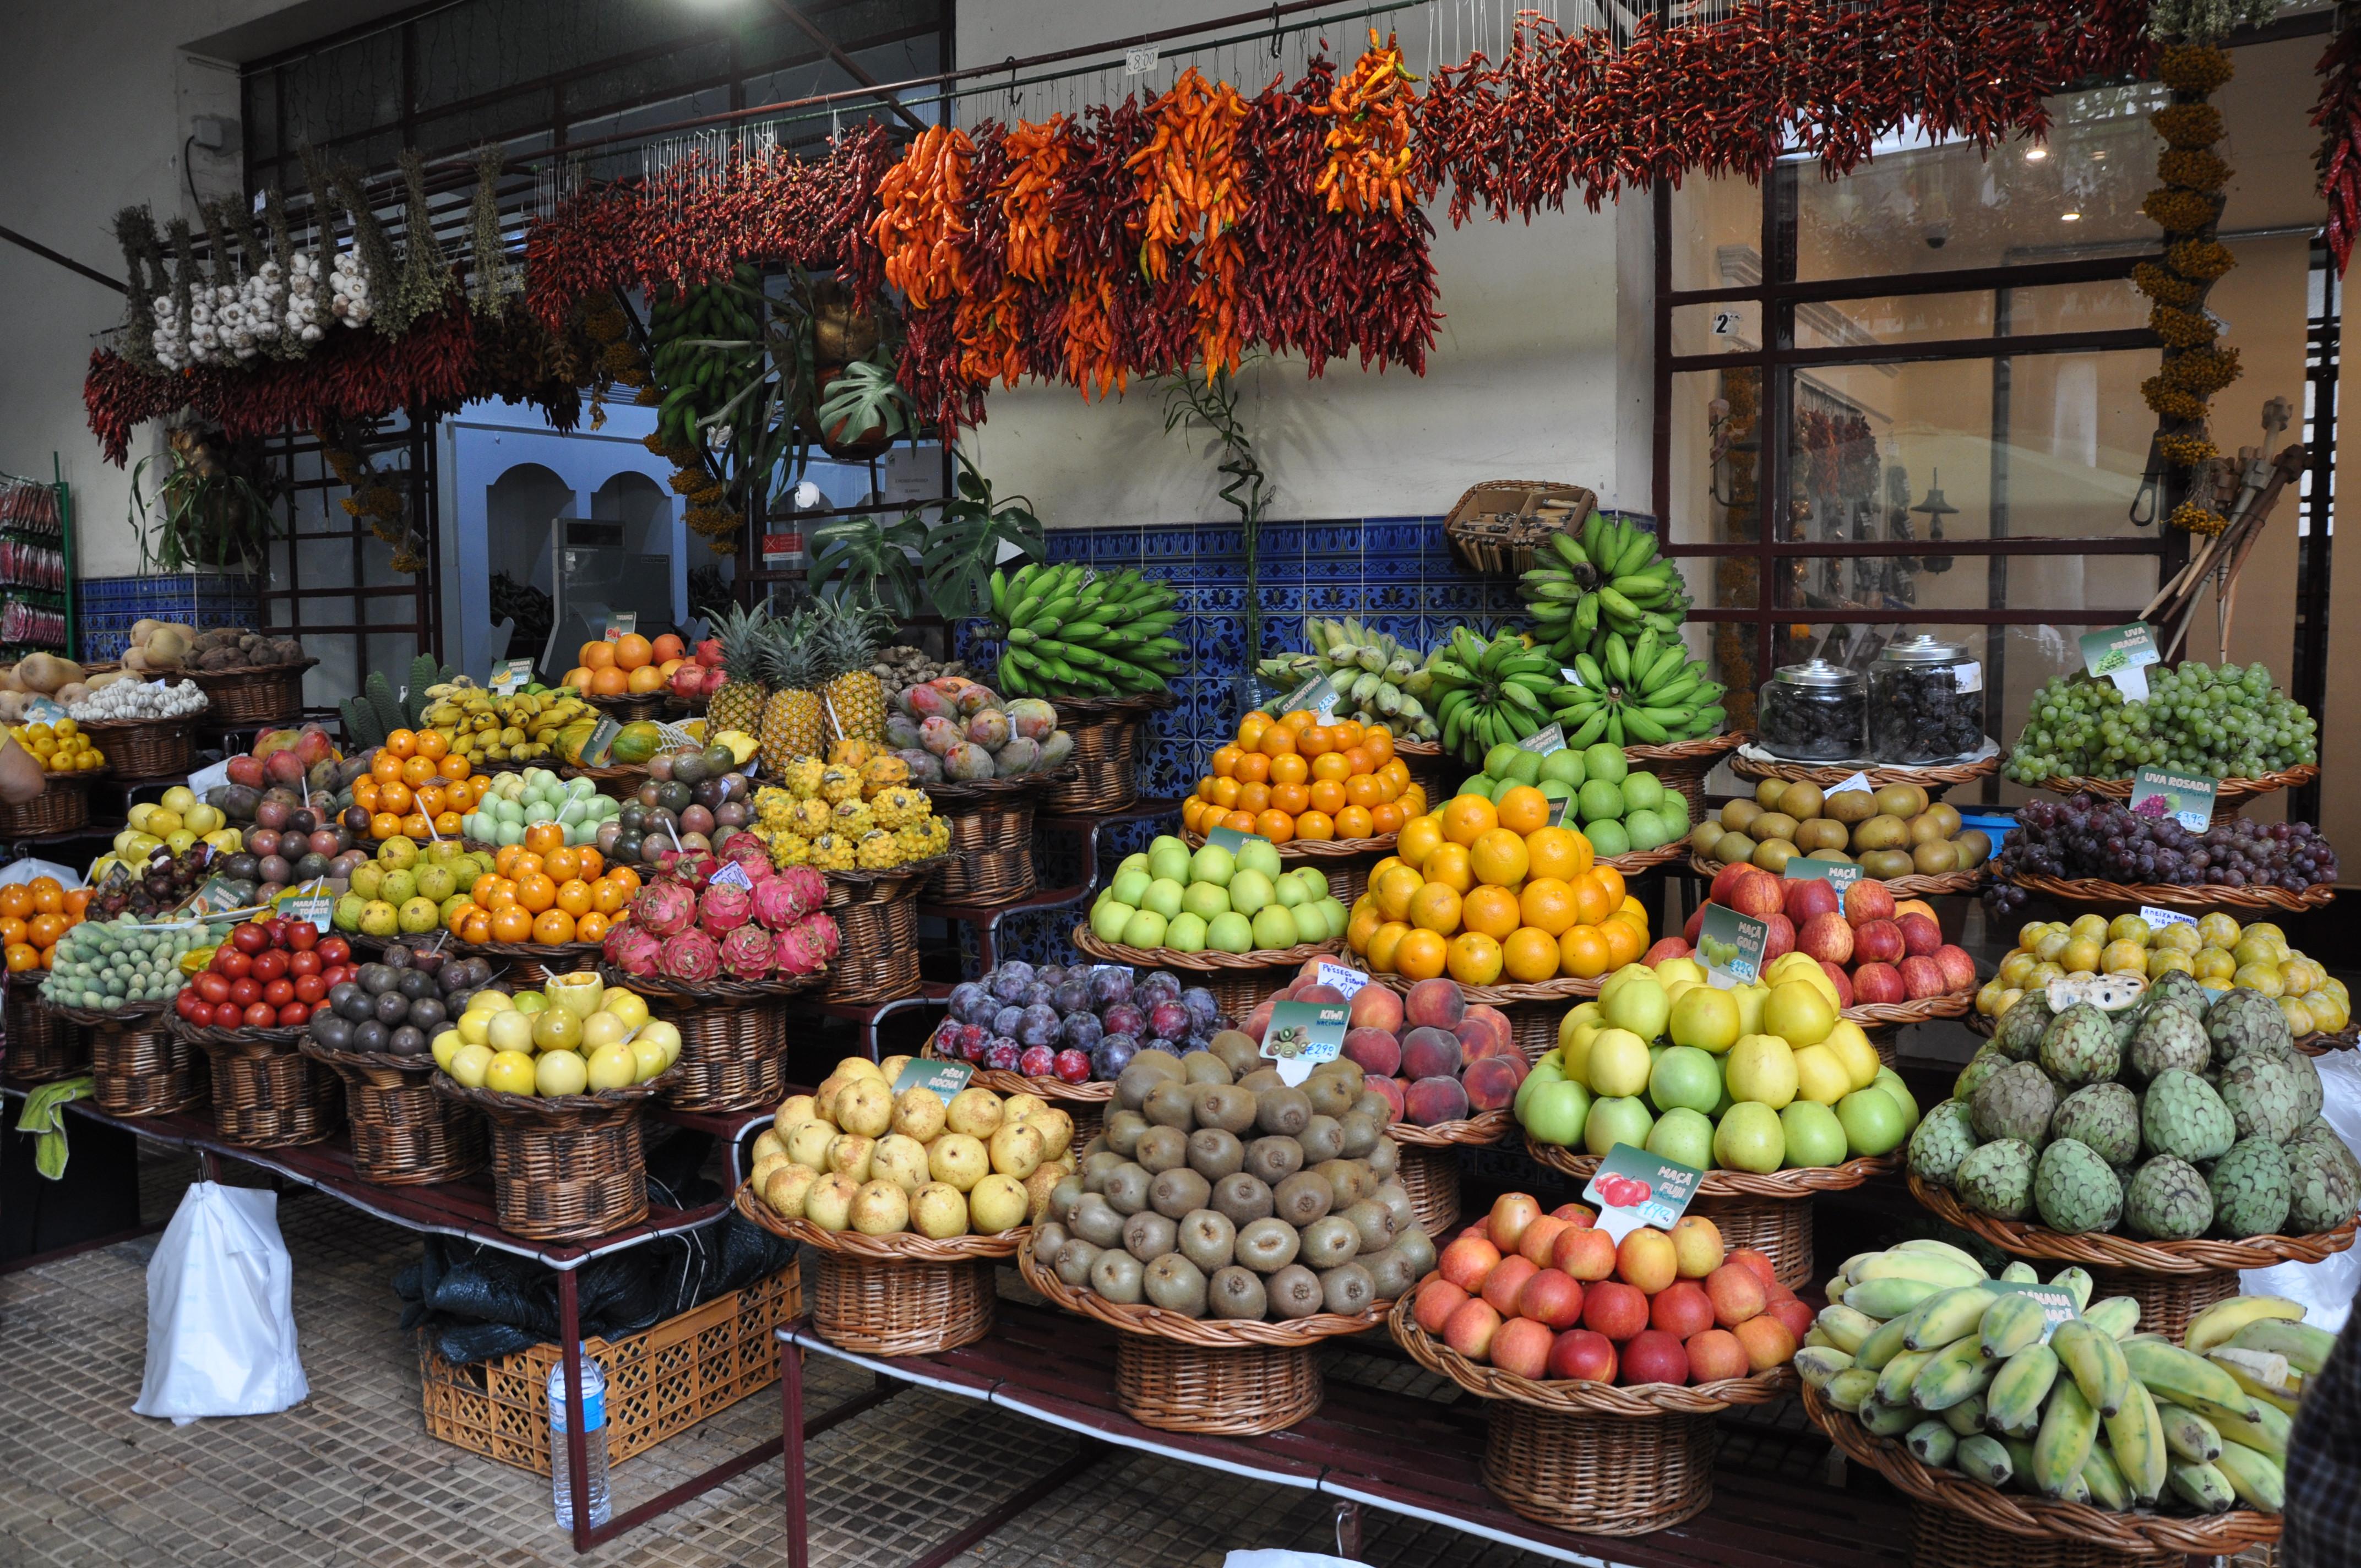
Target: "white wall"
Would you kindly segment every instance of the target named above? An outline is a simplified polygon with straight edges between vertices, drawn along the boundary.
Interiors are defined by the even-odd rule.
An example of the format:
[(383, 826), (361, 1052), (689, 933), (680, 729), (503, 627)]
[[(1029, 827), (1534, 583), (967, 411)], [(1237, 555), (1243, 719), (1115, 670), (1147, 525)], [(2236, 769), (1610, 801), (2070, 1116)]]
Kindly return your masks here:
[[(1379, 375), (1333, 362), (1321, 380), (1309, 380), (1300, 361), (1266, 361), (1244, 377), (1246, 419), (1276, 490), (1268, 516), (1304, 519), (1443, 514), (1471, 484), (1495, 478), (1564, 479), (1594, 488), (1604, 504), (1647, 509), (1647, 334), (1631, 335), (1631, 322), (1643, 322), (1651, 271), (1643, 247), (1623, 287), (1642, 291), (1619, 301), (1618, 213), (1593, 214), (1577, 210), (1504, 225), (1483, 218), (1438, 234), (1433, 246), (1444, 319), (1422, 380), (1399, 368)], [(1210, 442), (1164, 434), (1161, 391), (1135, 387), (1127, 399), (1090, 405), (1071, 387), (1027, 385), (990, 394), (987, 422), (964, 444), (1000, 490), (1026, 493), (1049, 526), (1224, 520)], [(961, 65), (1023, 57), (1078, 42), (1078, 9), (1067, 0), (961, 0), (957, 33)], [(1089, 37), (1115, 38), (1236, 12), (1234, 0), (1099, 0), (1086, 9)], [(1201, 62), (1208, 73), (1234, 64), (1241, 91), (1258, 91), (1272, 65), (1260, 45), (1221, 51)], [(1329, 30), (1345, 65), (1362, 46), (1357, 23)], [(1034, 88), (1022, 112), (1039, 117), (1065, 103), (1056, 92)], [(997, 94), (972, 100), (962, 117), (1006, 113)], [(1179, 68), (1170, 56), (1141, 82), (1161, 90)], [(1423, 30), (1403, 39), (1422, 69)], [(1646, 206), (1636, 203), (1624, 223), (1639, 217), (1643, 246)], [(1624, 331), (1619, 399), (1619, 321)]]

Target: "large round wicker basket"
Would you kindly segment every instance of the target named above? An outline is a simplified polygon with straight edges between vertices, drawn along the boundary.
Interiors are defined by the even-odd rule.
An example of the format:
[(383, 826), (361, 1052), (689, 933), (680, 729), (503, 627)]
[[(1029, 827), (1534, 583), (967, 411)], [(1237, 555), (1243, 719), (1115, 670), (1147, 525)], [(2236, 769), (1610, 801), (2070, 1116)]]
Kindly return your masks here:
[(92, 773), (47, 774), (41, 793), (23, 804), (0, 804), (0, 839), (19, 840), (71, 832), (83, 827), (89, 819), (88, 784), (98, 774)]
[(25, 1085), (52, 1081), (90, 1069), (90, 1039), (83, 1029), (61, 1017), (44, 1003), (30, 973), (10, 979), (5, 991), (5, 1077), (10, 1081)]
[(2316, 883), (2293, 893), (2275, 887), (2199, 885), (2122, 884), (2093, 879), (2067, 879), (2020, 872), (2003, 874), (1999, 879), (2068, 910), (2107, 914), (2135, 912), (2144, 905), (2201, 915), (2219, 909), (2242, 916), (2276, 912), (2298, 914), (2329, 905), (2336, 894), (2333, 883)]
[(93, 1083), (93, 1102), (103, 1113), (126, 1117), (153, 1116), (199, 1109), (208, 1099), (211, 1078), (208, 1059), (182, 1032), (164, 1026), (152, 1011), (131, 1020), (115, 1019), (78, 1025), (71, 1021), (84, 1010), (60, 1011), (59, 1027), (86, 1029)]
[(1622, 749), (1631, 770), (1653, 772), (1666, 788), (1675, 790), (1686, 799), (1691, 822), (1700, 818), (1708, 807), (1704, 781), (1715, 765), (1746, 741), (1746, 732), (1736, 732), (1657, 746), (1628, 745)]
[[(1971, 871), (1928, 875), (1914, 874), (1877, 880), (1897, 899), (1964, 894), (1976, 891), (1992, 878), (1992, 863), (1988, 861)], [(1691, 869), (1709, 882), (1727, 867), (1727, 862), (1711, 860), (1693, 851), (1687, 856)]]
[(333, 1050), (307, 1037), (299, 1047), (304, 1056), (324, 1066), (343, 1081), (355, 1172), (363, 1181), (390, 1186), (420, 1185), (459, 1179), (482, 1169), (489, 1157), (484, 1119), (471, 1108), (435, 1093), (431, 1080), (436, 1069), (433, 1057)]
[(863, 1005), (916, 994), (921, 982), (917, 939), (917, 905), (924, 881), (938, 868), (939, 857), (886, 872), (829, 872), (824, 908), (838, 923), (841, 946), (821, 996), (830, 1003)]
[[(2228, 777), (2217, 781), (2212, 821), (2220, 823), (2236, 816), (2245, 802), (2273, 793), (2301, 787), (2318, 778), (2320, 770), (2315, 764), (2301, 764), (2294, 768), (2252, 777)], [(2043, 780), (2040, 788), (2069, 796), (2078, 794), (2089, 794), (2117, 801), (2128, 801), (2135, 791), (2136, 779), (2105, 779), (2074, 776), (2055, 776)]]
[(1364, 1332), (1383, 1322), (1391, 1301), (1379, 1301), (1360, 1314), (1321, 1313), (1284, 1321), (1200, 1320), (1149, 1305), (1114, 1303), (1085, 1288), (1071, 1288), (1033, 1255), (1029, 1244), (1017, 1254), (1017, 1266), (1027, 1283), (1056, 1306), (1117, 1329), (1115, 1400), (1136, 1422), (1159, 1430), (1219, 1435), (1252, 1435), (1284, 1430), (1314, 1412), (1323, 1399), (1323, 1387), (1313, 1348), (1324, 1339)]
[(603, 964), (598, 971), (605, 985), (630, 989), (646, 999), (665, 1003), (662, 1016), (680, 1031), (683, 1049), (666, 1077), (665, 1103), (683, 1111), (733, 1112), (777, 1103), (786, 1084), (787, 998), (826, 983), (827, 970), (805, 976), (744, 981), (719, 977), (696, 985), (662, 977), (631, 977)]
[[(1072, 1124), (1071, 1145), (1078, 1152), (1102, 1131), (1115, 1096), (1115, 1083), (1100, 1079), (1073, 1084), (1053, 1077), (1038, 1077), (977, 1067), (970, 1080), (971, 1086), (988, 1089), (1003, 1096), (1027, 1092), (1066, 1113)], [(933, 1050), (930, 1039), (920, 1054), (925, 1060), (945, 1059)]]
[(307, 657), (291, 663), (184, 672), (208, 697), (207, 718), (225, 727), (250, 726), (296, 718), (302, 708), (303, 674), (319, 663), (318, 659)]
[(214, 1127), (224, 1142), (258, 1149), (294, 1146), (324, 1141), (344, 1125), (345, 1109), (342, 1083), (335, 1072), (291, 1046), (264, 1038), (243, 1040), (221, 1038), (222, 1031), (188, 1031), (175, 1018), (167, 1024), (176, 1033), (187, 1034), (210, 1060)]
[(1288, 982), (1308, 959), (1334, 955), (1340, 944), (1334, 938), (1282, 949), (1262, 949), (1238, 953), (1138, 948), (1098, 938), (1085, 924), (1074, 927), (1071, 939), (1077, 949), (1103, 962), (1124, 964), (1145, 970), (1167, 969), (1212, 991), (1221, 1012), (1239, 1018), (1250, 1014), (1264, 998)]
[(816, 1331), (831, 1343), (862, 1354), (894, 1356), (932, 1354), (973, 1343), (989, 1334), (994, 1317), (996, 1263), (1015, 1254), (1027, 1233), (1024, 1228), (991, 1235), (967, 1235), (939, 1240), (910, 1233), (876, 1236), (829, 1230), (774, 1212), (747, 1186), (741, 1187), (735, 1202), (740, 1212), (757, 1224), (806, 1247), (815, 1269), (806, 1287)]
[(107, 760), (108, 769), (117, 779), (137, 780), (181, 775), (189, 772), (194, 761), (193, 734), (196, 721), (194, 715), (175, 718), (84, 721), (81, 727)]
[(1510, 1110), (1502, 1106), (1467, 1118), (1428, 1126), (1397, 1122), (1385, 1130), (1400, 1148), (1397, 1176), (1409, 1195), (1418, 1224), (1431, 1235), (1442, 1235), (1458, 1218), (1462, 1206), (1458, 1149), (1464, 1147), (1494, 1146), (1503, 1141), (1514, 1121)]
[(1414, 782), (1423, 789), (1431, 805), (1439, 805), (1455, 795), (1458, 784), (1475, 771), (1457, 768), (1456, 760), (1445, 754), (1439, 741), (1397, 739), (1393, 743), (1394, 753), (1403, 761)]
[(2003, 759), (1997, 749), (1991, 755), (1963, 762), (1912, 765), (1803, 762), (1776, 758), (1757, 745), (1747, 745), (1730, 756), (1730, 766), (1738, 776), (1752, 780), (1776, 779), (1785, 783), (1811, 783), (1826, 790), (1861, 773), (1872, 789), (1890, 784), (1912, 784), (1927, 790), (1931, 797), (1939, 797), (1948, 788), (1997, 773)]
[(929, 901), (966, 905), (987, 905), (1012, 902), (1031, 894), (1037, 884), (1033, 846), (1035, 814), (1048, 792), (1075, 776), (1071, 762), (1053, 774), (1021, 775), (1002, 779), (925, 786), (936, 815), (944, 820), (950, 835), (948, 855), (939, 859), (925, 885)]
[(543, 1098), (466, 1087), (438, 1069), (432, 1080), (436, 1093), (471, 1108), (488, 1122), (496, 1218), (502, 1230), (521, 1238), (540, 1241), (586, 1241), (608, 1234), (645, 1219), (648, 1211), (644, 1113), (648, 1102), (666, 1086), (664, 1077), (598, 1093)]
[(1170, 691), (1121, 698), (1052, 698), (1060, 727), (1073, 736), (1073, 777), (1054, 784), (1039, 797), (1041, 808), (1062, 814), (1108, 813), (1127, 808), (1137, 797), (1140, 742), (1149, 714), (1175, 706), (1176, 699)]
[(1589, 1534), (1623, 1536), (1651, 1533), (1696, 1516), (1712, 1502), (1713, 1416), (1732, 1406), (1766, 1403), (1787, 1393), (1798, 1381), (1792, 1367), (1691, 1387), (1659, 1384), (1620, 1386), (1585, 1381), (1529, 1379), (1466, 1359), (1419, 1327), (1412, 1298), (1406, 1296), (1393, 1305), (1388, 1326), (1412, 1360), (1486, 1399), (1488, 1431), (1483, 1470), (1486, 1486), (1521, 1516), (1562, 1529)]
[[(1389, 834), (1366, 839), (1317, 840), (1291, 839), (1275, 847), (1284, 870), (1292, 871), (1307, 866), (1321, 872), (1327, 883), (1327, 893), (1349, 908), (1367, 888), (1369, 874), (1378, 862), (1395, 851), (1400, 835)], [(1206, 844), (1205, 834), (1184, 827), (1180, 839), (1193, 850)]]

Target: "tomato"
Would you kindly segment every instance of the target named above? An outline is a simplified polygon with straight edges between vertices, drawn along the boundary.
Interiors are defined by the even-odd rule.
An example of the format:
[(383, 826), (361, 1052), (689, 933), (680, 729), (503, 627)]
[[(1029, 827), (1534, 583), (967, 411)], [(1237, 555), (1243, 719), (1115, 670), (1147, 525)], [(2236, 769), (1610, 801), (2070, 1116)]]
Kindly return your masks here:
[(330, 1009), (331, 1003), (324, 999), (310, 1003), (309, 1016), (317, 1016), (322, 1013)]
[(185, 988), (175, 1000), (175, 1010), (184, 1018), (195, 1021), (194, 1008), (204, 1007), (207, 1018), (211, 1016), (211, 1005), (202, 1001), (192, 990)]
[(258, 1000), (244, 1010), (243, 1024), (247, 1028), (264, 1028), (275, 1026), (278, 1020), (278, 1009)]
[(207, 970), (195, 977), (192, 986), (198, 997), (205, 1003), (215, 1006), (229, 1000), (232, 982), (229, 978), (218, 972)]
[(268, 935), (269, 948), (283, 948), (286, 945), (286, 938), (290, 923), (285, 917), (274, 916), (263, 922), (263, 927)]
[(291, 1002), (278, 1010), (277, 1025), (283, 1027), (299, 1025), (307, 1022), (313, 1010), (309, 1004), (300, 1002)]
[(316, 975), (321, 973), (325, 967), (316, 950), (297, 949), (288, 956), (288, 973), (294, 976)]
[(330, 967), (346, 964), (349, 960), (351, 949), (346, 938), (340, 936), (329, 935), (319, 939), (316, 950), (320, 953), (324, 964)]
[(220, 972), (235, 980), (246, 977), (250, 973), (254, 960), (251, 955), (237, 948), (225, 944), (217, 950), (216, 959)]
[(267, 983), (286, 974), (288, 970), (289, 955), (283, 950), (271, 949), (257, 954), (252, 960), (251, 973), (257, 980)]
[(223, 1028), (237, 1028), (243, 1025), (245, 1009), (244, 1005), (233, 1001), (221, 1004), (214, 1010), (213, 1026)]
[(310, 921), (290, 921), (283, 945), (297, 952), (312, 952), (321, 941), (321, 934), (317, 927)]
[(237, 926), (231, 934), (230, 942), (238, 951), (250, 956), (265, 950), (270, 944), (270, 936), (266, 927), (248, 922)]
[(319, 973), (298, 975), (291, 982), (293, 995), (305, 1003), (314, 1003), (324, 997), (328, 989), (328, 983)]
[(295, 988), (291, 981), (281, 977), (270, 981), (262, 987), (261, 1000), (275, 1008), (283, 1007), (296, 999)]
[(238, 979), (231, 983), (231, 1002), (241, 1007), (247, 1007), (259, 1003), (261, 995), (261, 984), (249, 975)]

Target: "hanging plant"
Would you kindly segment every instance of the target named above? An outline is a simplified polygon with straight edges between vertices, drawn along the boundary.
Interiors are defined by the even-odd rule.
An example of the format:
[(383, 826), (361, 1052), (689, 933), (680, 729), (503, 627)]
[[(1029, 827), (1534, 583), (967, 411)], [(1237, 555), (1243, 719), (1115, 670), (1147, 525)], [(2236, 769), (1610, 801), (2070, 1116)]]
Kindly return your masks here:
[(821, 398), (814, 411), (826, 450), (834, 457), (859, 460), (877, 454), (911, 428), (912, 404), (888, 367), (873, 359), (851, 364), (823, 385)]
[[(273, 499), (279, 492), (256, 443), (232, 444), (220, 433), (184, 423), (169, 431), (165, 453), (141, 459), (132, 471), (132, 522), (139, 541), (142, 572), (174, 573), (198, 568), (260, 573), (267, 565), (269, 545), (280, 530)], [(151, 464), (163, 464), (152, 514), (143, 481)]]

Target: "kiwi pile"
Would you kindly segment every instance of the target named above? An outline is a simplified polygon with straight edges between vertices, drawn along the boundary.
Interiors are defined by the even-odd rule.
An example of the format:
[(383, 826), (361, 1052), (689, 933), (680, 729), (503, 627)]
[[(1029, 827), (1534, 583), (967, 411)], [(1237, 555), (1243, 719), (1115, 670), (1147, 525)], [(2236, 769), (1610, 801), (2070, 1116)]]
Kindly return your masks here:
[(1734, 800), (1708, 814), (1691, 833), (1691, 847), (1706, 860), (1728, 863), (1745, 861), (1779, 875), (1791, 859), (1800, 856), (1858, 863), (1866, 875), (1884, 880), (1915, 874), (1931, 876), (1977, 869), (1992, 855), (1992, 842), (1983, 831), (1965, 828), (1956, 807), (1931, 800), (1923, 786), (1903, 784), (1826, 793), (1817, 784), (1768, 779), (1758, 783), (1753, 800)]
[(1322, 1063), (1301, 1086), (1287, 1087), (1245, 1033), (1225, 1029), (1186, 1056), (1143, 1048), (1116, 1079), (1116, 1105), (1074, 1173), (1058, 1183), (1030, 1240), (1036, 1258), (1069, 1286), (1125, 1304), (1147, 1303), (1196, 1319), (1294, 1320), (1325, 1311), (1351, 1315), (1386, 1306), (1435, 1266), (1436, 1246), (1416, 1223), (1409, 1195), (1397, 1178), (1400, 1148), (1385, 1132), (1391, 1108), (1349, 1060)]

